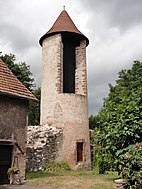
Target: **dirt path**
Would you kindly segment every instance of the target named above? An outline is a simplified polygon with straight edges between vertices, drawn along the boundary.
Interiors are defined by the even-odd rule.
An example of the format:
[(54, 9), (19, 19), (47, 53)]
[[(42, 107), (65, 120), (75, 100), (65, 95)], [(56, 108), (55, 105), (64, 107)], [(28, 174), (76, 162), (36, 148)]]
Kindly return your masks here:
[[(46, 187), (35, 186), (31, 186), (26, 184), (25, 184), (23, 185), (0, 185), (0, 189), (52, 189), (54, 188)], [(66, 188), (61, 188), (64, 189)]]

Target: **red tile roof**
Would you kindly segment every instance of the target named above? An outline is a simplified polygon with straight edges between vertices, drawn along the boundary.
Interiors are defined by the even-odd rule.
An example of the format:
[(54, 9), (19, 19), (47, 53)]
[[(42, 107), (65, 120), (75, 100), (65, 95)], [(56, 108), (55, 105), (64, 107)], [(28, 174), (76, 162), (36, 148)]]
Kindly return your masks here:
[(49, 31), (44, 35), (40, 38), (39, 42), (42, 47), (42, 41), (47, 37), (54, 34), (59, 33), (65, 32), (69, 32), (77, 34), (81, 37), (86, 40), (88, 46), (89, 42), (88, 38), (81, 33), (75, 25), (74, 23), (68, 14), (64, 9), (60, 14), (59, 16)]
[(0, 94), (4, 95), (13, 96), (18, 98), (22, 98), (27, 99), (36, 100), (35, 96), (19, 81), (9, 69), (4, 62), (0, 59)]

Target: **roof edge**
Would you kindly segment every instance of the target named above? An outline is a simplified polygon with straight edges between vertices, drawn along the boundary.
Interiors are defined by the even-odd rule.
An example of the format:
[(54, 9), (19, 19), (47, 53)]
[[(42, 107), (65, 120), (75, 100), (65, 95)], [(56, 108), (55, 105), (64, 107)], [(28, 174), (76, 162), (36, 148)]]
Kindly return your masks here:
[[(4, 69), (5, 71), (0, 71), (0, 74), (3, 73), (1, 76), (2, 76), (0, 79), (4, 78), (5, 81), (10, 81), (9, 76), (11, 77), (15, 85), (15, 87), (17, 83), (18, 87), (19, 85), (21, 90), (19, 93), (16, 86), (16, 89), (12, 86), (12, 90), (9, 90), (9, 86), (11, 87), (11, 85), (8, 85), (7, 84), (6, 89), (3, 85), (1, 86), (0, 87), (0, 94), (6, 95), (9, 96), (15, 96), (19, 98), (30, 100), (37, 100), (37, 99), (32, 92), (28, 89), (26, 87), (13, 73), (7, 66), (1, 58), (0, 59), (0, 65), (2, 68), (2, 70)], [(7, 75), (6, 76), (6, 77), (3, 76)]]
[(42, 42), (47, 38), (53, 35), (65, 33), (75, 34), (74, 35), (78, 36), (83, 39), (86, 40), (86, 48), (89, 44), (89, 40), (85, 35), (73, 32), (67, 31), (56, 31), (58, 32), (46, 33), (39, 39), (39, 43), (41, 46), (42, 48)]
[(89, 42), (88, 38), (80, 32), (76, 26), (68, 13), (65, 9), (64, 7), (64, 9), (57, 18), (53, 25), (52, 26), (48, 31), (48, 32), (43, 35), (40, 39), (39, 42), (42, 47), (42, 44), (43, 40), (47, 38), (49, 36), (59, 33), (65, 32), (69, 32), (73, 34), (77, 34), (77, 37), (78, 35), (80, 39), (82, 38), (86, 40), (86, 46), (88, 46)]
[(11, 97), (14, 98), (23, 99), (29, 101), (30, 100), (34, 101), (38, 101), (39, 100), (35, 97), (28, 97), (23, 95), (23, 96), (11, 93), (5, 92), (1, 92), (0, 90), (0, 95), (5, 96)]

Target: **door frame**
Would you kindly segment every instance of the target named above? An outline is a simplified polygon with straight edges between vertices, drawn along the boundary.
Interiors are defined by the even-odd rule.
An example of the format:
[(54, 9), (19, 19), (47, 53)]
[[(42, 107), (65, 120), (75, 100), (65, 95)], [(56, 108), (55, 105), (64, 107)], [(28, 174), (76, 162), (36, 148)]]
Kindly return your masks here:
[[(9, 146), (10, 147), (11, 145), (11, 150), (9, 151), (11, 151), (9, 155), (10, 155), (9, 160), (8, 159), (9, 163), (9, 166), (8, 167), (10, 168), (12, 164), (13, 154), (14, 142), (11, 140), (0, 139), (0, 146)], [(10, 180), (9, 182), (8, 176), (8, 174), (5, 178), (5, 180), (1, 182), (1, 181), (0, 179), (0, 184), (9, 184)], [(2, 171), (3, 175), (7, 174), (7, 170), (4, 170), (3, 168), (3, 173)], [(4, 163), (3, 166), (6, 166)], [(3, 164), (0, 165), (1, 167), (2, 165)]]

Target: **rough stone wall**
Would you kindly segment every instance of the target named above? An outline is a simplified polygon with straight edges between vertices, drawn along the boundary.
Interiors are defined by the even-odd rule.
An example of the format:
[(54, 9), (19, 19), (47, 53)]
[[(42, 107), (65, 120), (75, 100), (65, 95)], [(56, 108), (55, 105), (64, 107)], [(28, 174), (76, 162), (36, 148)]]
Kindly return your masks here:
[(26, 152), (26, 147), (25, 142), (26, 144), (27, 122), (28, 102), (28, 101), (8, 97), (4, 96), (0, 96), (0, 139), (15, 141), (16, 141), (18, 145), (24, 154), (22, 154), (20, 150), (15, 146), (14, 145), (13, 152), (13, 161), (15, 156), (18, 156), (18, 161), (20, 168), (21, 174), (24, 175), (25, 173)]
[[(63, 48), (62, 39), (60, 34), (56, 34), (56, 35), (47, 38), (43, 41), (42, 58), (43, 56), (42, 65), (42, 75), (41, 98), (41, 115), (40, 124), (43, 125), (48, 124), (52, 124), (52, 122), (56, 122), (56, 119), (63, 116), (63, 112), (67, 114), (66, 117), (67, 121), (72, 115), (72, 114), (76, 114), (74, 116), (75, 120), (72, 119), (73, 122), (80, 117), (86, 121), (87, 118), (88, 120), (88, 104), (86, 103), (88, 99), (87, 98), (87, 84), (86, 61), (86, 42), (87, 41), (83, 40), (80, 42), (80, 46), (76, 48), (76, 73), (75, 82), (76, 90), (75, 94), (63, 93), (62, 92), (62, 82), (63, 74), (62, 76), (63, 70), (62, 59), (63, 53)], [(66, 97), (67, 99), (70, 95), (71, 100), (70, 105), (71, 103), (73, 104), (66, 108), (68, 109), (64, 109), (59, 105), (62, 103), (66, 103)], [(80, 110), (76, 109), (76, 103), (83, 104)], [(74, 113), (72, 113), (72, 109), (74, 109), (73, 111)], [(64, 117), (63, 117), (63, 122), (64, 120), (65, 122)], [(76, 100), (78, 101), (80, 102), (76, 102)], [(82, 96), (84, 95), (85, 97)], [(75, 112), (77, 111), (78, 113)]]
[[(62, 78), (61, 77), (61, 68), (62, 52), (61, 54), (62, 47), (61, 36), (60, 34), (56, 34), (56, 35), (47, 38), (43, 41), (42, 54), (42, 73), (41, 92), (41, 112), (40, 125), (44, 125), (47, 124), (47, 120), (48, 112), (52, 107), (52, 102), (54, 102), (57, 94), (61, 91), (62, 84), (61, 83)], [(49, 98), (51, 103), (47, 103), (49, 102)]]
[(80, 42), (80, 46), (76, 48), (76, 66), (75, 81), (75, 93), (78, 94), (87, 95), (87, 78), (86, 63), (86, 42), (87, 41), (83, 40)]
[(53, 102), (53, 107), (55, 108), (51, 109), (50, 119), (48, 119), (48, 124), (53, 124), (57, 127), (62, 127), (63, 129), (63, 136), (64, 136), (62, 153), (60, 157), (62, 159), (64, 159), (64, 161), (68, 162), (73, 169), (76, 169), (77, 165), (77, 147), (76, 149), (77, 142), (83, 142), (84, 144), (84, 164), (86, 164), (86, 167), (90, 168), (90, 141), (88, 124), (88, 104), (86, 96), (82, 95), (74, 94), (65, 94), (63, 93), (58, 95), (57, 101)]
[(46, 126), (29, 126), (28, 129), (27, 151), (27, 164), (26, 166), (27, 170), (31, 170), (35, 171), (39, 170), (43, 170), (45, 165), (50, 162), (57, 161), (62, 148), (63, 137), (63, 133), (62, 129), (57, 128), (52, 126), (44, 125)]

